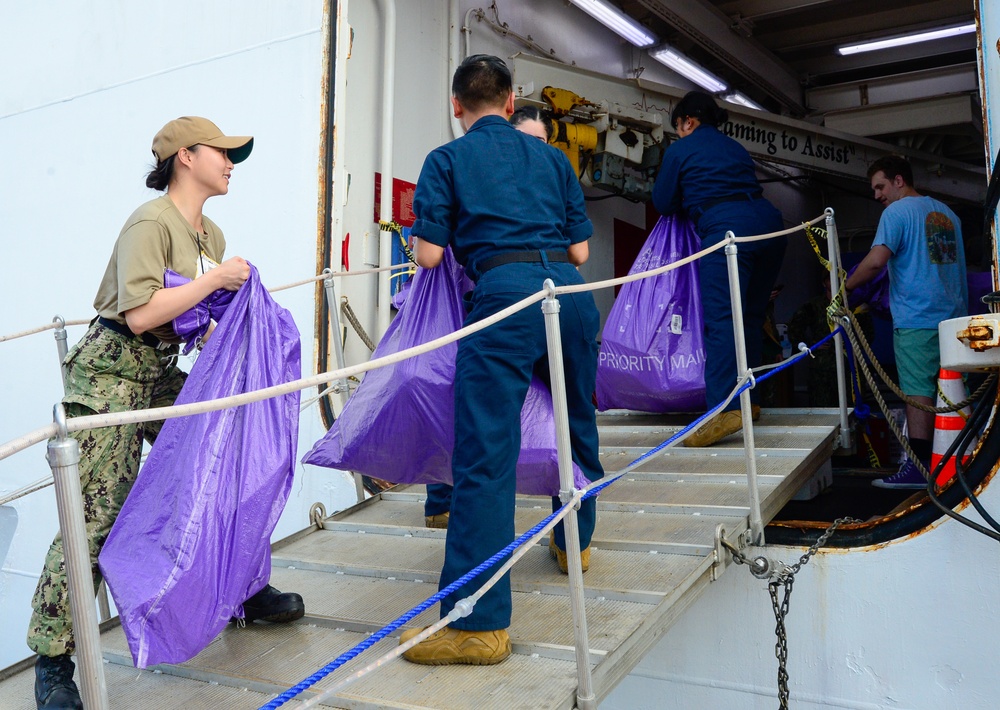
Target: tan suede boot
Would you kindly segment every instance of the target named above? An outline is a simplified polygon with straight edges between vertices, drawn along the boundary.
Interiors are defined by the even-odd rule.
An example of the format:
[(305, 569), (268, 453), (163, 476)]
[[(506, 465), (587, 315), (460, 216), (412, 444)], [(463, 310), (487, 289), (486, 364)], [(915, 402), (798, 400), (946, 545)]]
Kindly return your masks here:
[[(426, 665), (447, 665), (456, 664), (479, 665), (492, 665), (502, 662), (511, 655), (511, 643), (507, 630), (467, 631), (445, 627), (402, 654), (405, 659), (414, 663)], [(402, 633), (400, 644), (406, 643), (424, 629), (411, 629)]]

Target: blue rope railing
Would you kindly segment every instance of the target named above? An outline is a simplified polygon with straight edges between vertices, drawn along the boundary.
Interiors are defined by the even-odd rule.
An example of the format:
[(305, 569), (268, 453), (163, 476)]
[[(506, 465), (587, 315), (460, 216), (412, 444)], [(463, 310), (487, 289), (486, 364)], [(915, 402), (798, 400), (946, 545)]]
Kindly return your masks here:
[[(569, 507), (567, 503), (531, 528), (498, 552), (470, 571), (383, 627), (349, 650), (259, 708), (259, 710), (275, 710), (364, 652), (411, 620), (447, 597), (481, 574), (499, 563), (562, 514)], [(839, 326), (828, 335), (806, 350), (736, 388), (731, 397), (709, 410), (660, 444), (628, 464), (621, 472), (588, 487), (580, 500), (586, 500), (595, 496), (627, 474), (632, 469), (670, 445), (710, 417), (744, 391), (788, 368), (810, 355), (810, 350), (815, 349), (832, 339), (839, 332), (845, 331)], [(849, 360), (853, 374), (854, 368), (853, 354), (848, 346)], [(854, 376), (856, 403), (861, 401), (856, 380)]]

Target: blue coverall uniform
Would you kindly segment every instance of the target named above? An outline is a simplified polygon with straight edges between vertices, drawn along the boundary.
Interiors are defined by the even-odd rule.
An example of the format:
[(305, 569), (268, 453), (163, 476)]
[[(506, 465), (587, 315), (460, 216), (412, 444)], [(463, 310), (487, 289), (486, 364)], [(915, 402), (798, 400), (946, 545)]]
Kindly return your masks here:
[[(502, 117), (489, 115), (478, 120), (464, 136), (433, 151), (424, 162), (415, 193), (413, 235), (441, 247), (451, 245), (455, 256), (476, 284), (468, 299), (466, 325), (477, 322), (540, 290), (547, 277), (559, 285), (584, 283), (575, 266), (549, 260), (544, 252), (587, 240), (592, 232), (578, 179), (560, 151), (514, 129)], [(459, 341), (456, 364), (453, 480), (445, 559), (439, 586), (444, 588), (514, 540), (515, 469), (520, 447), (520, 414), (533, 373), (549, 382), (544, 320), (537, 304)], [(599, 459), (595, 406), (591, 403), (595, 385), (599, 316), (591, 293), (560, 295), (560, 318), (573, 460), (590, 481), (604, 476)], [(511, 594), (508, 574), (476, 603), (473, 613), (450, 624), (455, 628), (469, 630), (507, 629), (511, 616)], [(533, 252), (539, 259), (534, 263), (508, 263), (481, 273), (476, 267), (488, 258), (513, 252)], [(581, 549), (589, 545), (597, 515), (594, 498), (584, 502), (579, 514)], [(457, 601), (475, 592), (496, 570), (488, 570), (442, 602), (441, 617), (450, 612)], [(561, 524), (555, 531), (557, 545), (566, 548)]]
[[(703, 249), (723, 240), (728, 230), (741, 237), (783, 230), (783, 222), (779, 211), (762, 196), (752, 159), (745, 148), (710, 125), (702, 124), (687, 136), (672, 143), (665, 153), (652, 195), (654, 207), (664, 216), (686, 211), (694, 223)], [(738, 376), (727, 266), (724, 251), (720, 249), (699, 260), (700, 292), (704, 321), (706, 400), (710, 409), (726, 398), (735, 385)], [(748, 366), (752, 368), (761, 365), (764, 321), (771, 291), (779, 272), (787, 241), (785, 237), (738, 244), (738, 265)], [(738, 397), (726, 407), (730, 410), (739, 408)]]

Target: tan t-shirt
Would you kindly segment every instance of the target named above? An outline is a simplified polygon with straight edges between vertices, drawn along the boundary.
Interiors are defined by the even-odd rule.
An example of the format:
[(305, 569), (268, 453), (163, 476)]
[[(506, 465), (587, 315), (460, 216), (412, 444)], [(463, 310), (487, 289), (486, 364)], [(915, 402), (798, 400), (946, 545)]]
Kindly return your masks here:
[[(187, 222), (168, 196), (164, 195), (142, 205), (129, 217), (120, 234), (94, 301), (98, 315), (125, 324), (124, 312), (147, 303), (156, 290), (163, 288), (163, 274), (166, 267), (190, 279), (210, 268), (209, 260), (221, 264), (225, 249), (225, 240), (221, 230), (208, 217), (203, 217), (205, 233), (201, 235)], [(169, 322), (148, 332), (165, 342), (179, 342)], [(204, 269), (200, 268), (204, 251)]]

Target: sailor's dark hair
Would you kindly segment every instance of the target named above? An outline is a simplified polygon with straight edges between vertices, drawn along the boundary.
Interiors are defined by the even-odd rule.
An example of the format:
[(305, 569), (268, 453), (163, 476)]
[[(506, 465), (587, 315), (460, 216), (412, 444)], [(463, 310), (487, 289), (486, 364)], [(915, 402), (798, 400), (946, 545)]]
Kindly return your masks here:
[(547, 139), (551, 140), (553, 132), (553, 127), (551, 118), (543, 111), (535, 106), (528, 105), (517, 108), (508, 120), (513, 126), (517, 126), (527, 121), (539, 121), (544, 125)]
[[(145, 183), (147, 187), (160, 191), (165, 191), (168, 187), (174, 172), (175, 159), (177, 154), (175, 153), (154, 166), (147, 175)], [(187, 146), (188, 150), (194, 152), (198, 150), (199, 145)]]
[(454, 75), (452, 85), (452, 94), (464, 108), (470, 111), (478, 111), (486, 107), (502, 106), (507, 100), (512, 90), (512, 77), (509, 69), (502, 59), (492, 55), (478, 54), (466, 58), (457, 69)]
[(686, 94), (677, 104), (671, 114), (671, 125), (676, 126), (678, 120), (688, 117), (698, 119), (701, 124), (717, 127), (728, 120), (728, 111), (720, 107), (712, 96), (702, 91), (691, 91)]
[(873, 162), (869, 167), (867, 173), (869, 180), (878, 172), (882, 171), (890, 181), (895, 179), (896, 176), (901, 176), (906, 185), (914, 187), (912, 166), (908, 160), (902, 156), (889, 154), (882, 157)]

